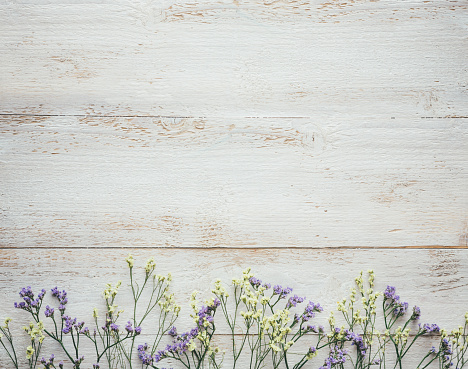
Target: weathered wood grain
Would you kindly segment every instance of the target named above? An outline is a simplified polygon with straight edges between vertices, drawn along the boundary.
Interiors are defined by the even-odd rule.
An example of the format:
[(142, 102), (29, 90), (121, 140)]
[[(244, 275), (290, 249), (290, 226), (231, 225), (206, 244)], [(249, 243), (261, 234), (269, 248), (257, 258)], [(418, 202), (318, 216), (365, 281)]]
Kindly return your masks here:
[(359, 1), (205, 1), (183, 2), (155, 0), (83, 1), (64, 2), (43, 0), (34, 2), (3, 0), (0, 10), (1, 85), (0, 90), (0, 113), (74, 113), (125, 115), (142, 114), (197, 117), (210, 116), (323, 116), (350, 115), (390, 117), (413, 116), (468, 116), (466, 82), (467, 77), (466, 60), (468, 47), (465, 20), (468, 13), (466, 1), (415, 1), (411, 0)]
[(3, 116), (0, 120), (2, 150), (0, 163), (2, 196), (0, 200), (2, 216), (0, 245), (5, 247), (161, 246), (178, 247), (295, 247), (466, 246), (467, 223), (466, 212), (468, 201), (466, 187), (468, 176), (466, 168), (468, 127), (462, 119), (398, 120), (364, 119), (360, 120), (268, 119), (202, 119)]
[[(37, 288), (59, 286), (70, 291), (70, 313), (88, 319), (105, 283), (126, 278), (124, 257), (130, 250), (141, 260), (155, 255), (160, 272), (174, 274), (173, 288), (183, 309), (179, 325), (190, 328), (187, 301), (191, 289), (206, 291), (216, 277), (228, 280), (250, 265), (261, 278), (295, 287), (295, 292), (319, 302), (329, 311), (348, 290), (359, 270), (375, 269), (379, 290), (394, 284), (405, 301), (422, 306), (423, 322), (436, 322), (449, 329), (461, 323), (468, 304), (468, 243), (467, 140), (468, 127), (466, 1), (362, 0), (286, 0), (274, 1), (214, 0), (187, 2), (160, 0), (49, 1), (0, 0), (0, 300), (0, 318), (11, 314), (18, 325), (26, 316), (10, 307), (24, 284)], [(407, 367), (412, 368), (432, 344), (428, 339), (408, 358)], [(122, 306), (129, 303), (128, 291), (121, 292)], [(8, 367), (0, 349), (0, 368)], [(308, 367), (321, 366), (318, 360)]]

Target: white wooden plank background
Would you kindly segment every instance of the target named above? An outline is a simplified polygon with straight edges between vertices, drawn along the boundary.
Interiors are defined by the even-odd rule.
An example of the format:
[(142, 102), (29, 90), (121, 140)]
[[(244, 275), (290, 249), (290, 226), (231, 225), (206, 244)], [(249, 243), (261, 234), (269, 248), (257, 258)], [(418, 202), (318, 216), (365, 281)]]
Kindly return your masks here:
[[(158, 0), (108, 1), (0, 0), (0, 295), (3, 301), (0, 316), (11, 315), (18, 321), (22, 315), (9, 309), (18, 290), (26, 284), (38, 288), (61, 285), (77, 292), (76, 313), (94, 305), (105, 280), (123, 278), (122, 259), (131, 250), (140, 257), (157, 256), (161, 269), (175, 273), (174, 289), (183, 303), (193, 288), (204, 289), (217, 276), (228, 278), (248, 265), (270, 280), (292, 284), (300, 292), (332, 308), (361, 269), (374, 268), (381, 288), (394, 283), (410, 303), (420, 304), (427, 319), (451, 328), (459, 325), (468, 304), (467, 274), (468, 216), (467, 165), (468, 107), (467, 30), (467, 1), (418, 0), (212, 1), (188, 2)], [(0, 367), (7, 365), (2, 355)]]
[(5, 116), (0, 121), (0, 128), (4, 143), (2, 168), (5, 174), (0, 180), (3, 190), (3, 247), (134, 246), (230, 247), (421, 246), (429, 245), (466, 246), (466, 182), (466, 148), (467, 130), (462, 119), (420, 121), (416, 118), (402, 121), (367, 119), (357, 122), (331, 120), (318, 125), (307, 119), (183, 119), (172, 122), (167, 119), (147, 118), (49, 117)]

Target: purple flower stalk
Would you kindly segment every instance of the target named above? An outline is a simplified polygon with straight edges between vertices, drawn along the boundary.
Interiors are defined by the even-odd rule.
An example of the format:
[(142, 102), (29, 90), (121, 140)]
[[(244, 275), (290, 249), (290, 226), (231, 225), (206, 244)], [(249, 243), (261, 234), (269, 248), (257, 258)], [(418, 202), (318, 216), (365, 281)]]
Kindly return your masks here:
[(134, 332), (134, 329), (132, 325), (131, 321), (128, 321), (126, 327), (125, 325), (125, 330), (130, 334)]
[(386, 290), (384, 292), (384, 298), (386, 305), (392, 308), (393, 310), (393, 314), (398, 317), (404, 315), (408, 309), (409, 305), (407, 302), (404, 302), (400, 301), (400, 296), (396, 295), (396, 291), (395, 287), (391, 286), (387, 286)]
[(356, 346), (358, 350), (358, 352), (361, 356), (365, 356), (366, 354), (367, 347), (364, 343), (363, 338), (359, 335), (353, 332), (347, 332), (346, 340), (353, 342), (351, 344)]
[(48, 317), (52, 317), (54, 314), (54, 308), (50, 308), (47, 304), (45, 311), (45, 316)]
[[(432, 332), (436, 333), (440, 331), (440, 327), (436, 324), (427, 324), (427, 323), (423, 325), (422, 329), (427, 333), (432, 333)], [(419, 326), (421, 326), (420, 324)]]
[(294, 295), (288, 299), (288, 301), (286, 305), (286, 309), (290, 309), (292, 307), (296, 307), (298, 303), (302, 303), (305, 299), (305, 298), (300, 297), (296, 295)]
[(250, 284), (256, 289), (261, 286), (268, 290), (269, 289), (271, 288), (271, 285), (267, 283), (263, 284), (262, 285), (262, 281), (254, 277), (251, 277), (249, 280)]
[(249, 280), (250, 284), (255, 287), (259, 287), (262, 283), (262, 281), (254, 277), (251, 277)]
[(168, 332), (169, 335), (173, 337), (176, 337), (177, 335), (177, 330), (175, 326), (172, 326), (172, 327)]
[(322, 312), (323, 310), (319, 303), (315, 304), (311, 301), (309, 301), (309, 302), (301, 316), (302, 321), (304, 322), (308, 321), (312, 318), (315, 317), (315, 313), (318, 312)]
[(273, 287), (273, 295), (279, 295), (280, 300), (281, 299), (285, 299), (293, 290), (292, 288), (288, 287), (287, 287), (283, 289), (283, 287), (279, 285), (277, 285)]
[(22, 288), (19, 294), (24, 301), (18, 303), (14, 302), (14, 307), (25, 310), (29, 312), (33, 313), (33, 308), (35, 313), (38, 313), (43, 299), (47, 290), (42, 289), (35, 300), (34, 295), (30, 286), (27, 287)]
[(325, 359), (325, 364), (318, 369), (330, 369), (346, 362), (346, 357), (344, 356), (348, 353), (347, 352), (346, 350), (342, 350), (335, 346), (330, 349), (329, 357)]
[(411, 320), (417, 320), (419, 319), (421, 315), (421, 311), (419, 307), (418, 306), (414, 306), (413, 309), (413, 313), (411, 317)]
[(41, 360), (40, 359), (41, 364), (43, 364), (45, 368), (45, 369), (49, 369), (53, 364), (53, 362), (55, 358), (54, 354), (52, 354), (49, 359), (50, 360), (46, 360), (43, 356)]
[(64, 290), (60, 291), (59, 292), (58, 287), (53, 287), (55, 288), (51, 289), (52, 295), (58, 299), (59, 303), (58, 311), (59, 310), (62, 316), (64, 313), (66, 309), (66, 304), (68, 303), (67, 292)]

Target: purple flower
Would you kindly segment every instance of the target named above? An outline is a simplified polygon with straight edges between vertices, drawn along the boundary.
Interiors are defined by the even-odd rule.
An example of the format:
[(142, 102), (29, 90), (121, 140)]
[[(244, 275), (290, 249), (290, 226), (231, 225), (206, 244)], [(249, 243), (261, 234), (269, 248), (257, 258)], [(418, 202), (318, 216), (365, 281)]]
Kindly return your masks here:
[(320, 305), (319, 303), (315, 304), (311, 301), (310, 300), (304, 311), (301, 317), (303, 322), (309, 321), (311, 318), (315, 317), (315, 313), (323, 311), (323, 309)]
[(330, 369), (340, 364), (341, 364), (345, 363), (346, 359), (345, 355), (347, 354), (347, 350), (341, 350), (336, 346), (330, 348), (329, 356), (325, 360), (324, 365), (319, 368), (320, 369)]
[(168, 332), (169, 335), (173, 337), (177, 336), (177, 330), (175, 326), (172, 326), (172, 327)]
[(135, 335), (137, 335), (141, 334), (142, 328), (140, 326), (136, 326), (134, 329)]
[(130, 334), (134, 332), (134, 327), (133, 329), (131, 321), (128, 321), (126, 326), (125, 327), (126, 331)]
[(74, 368), (79, 368), (81, 363), (84, 361), (84, 356), (81, 356), (81, 357), (75, 360), (74, 363)]
[(400, 296), (396, 295), (396, 291), (395, 287), (391, 286), (387, 286), (386, 290), (384, 292), (384, 300), (387, 306), (393, 309), (393, 314), (398, 317), (404, 315), (408, 309), (409, 303), (400, 301)]
[(84, 326), (84, 322), (81, 322), (77, 323), (77, 319), (76, 318), (72, 319), (71, 317), (67, 316), (63, 316), (62, 319), (64, 322), (64, 326), (62, 330), (63, 333), (67, 334), (74, 328), (78, 331)]
[(443, 338), (440, 344), (440, 351), (442, 359), (443, 364), (443, 368), (450, 368), (453, 364), (451, 361), (451, 356), (453, 352), (451, 348), (451, 343), (450, 345), (448, 338)]
[(283, 289), (283, 287), (279, 285), (277, 285), (273, 287), (273, 295), (279, 295), (279, 298), (282, 299), (286, 298), (293, 290), (292, 288), (288, 287), (287, 287)]
[(139, 358), (145, 366), (146, 365), (152, 365), (154, 360), (152, 356), (147, 353), (146, 351), (148, 348), (148, 346), (146, 342), (144, 345), (139, 345), (138, 348), (138, 354)]
[(43, 356), (40, 362), (44, 365), (45, 369), (50, 369), (51, 366), (53, 366), (53, 362), (55, 358), (54, 354), (52, 354), (49, 359), (48, 362)]
[(53, 287), (55, 288), (51, 289), (52, 295), (58, 299), (59, 303), (58, 311), (59, 310), (62, 316), (63, 315), (66, 309), (66, 306), (65, 306), (68, 302), (67, 293), (65, 290), (59, 291), (57, 287)]
[(424, 324), (422, 328), (426, 333), (439, 332), (440, 330), (439, 326), (436, 324), (426, 324), (428, 323)]
[(262, 281), (254, 277), (251, 277), (249, 280), (250, 284), (254, 287), (258, 287), (257, 288), (262, 284)]
[(413, 320), (417, 320), (419, 319), (421, 315), (421, 311), (419, 307), (418, 306), (414, 306), (413, 309), (413, 313), (410, 319)]
[(347, 340), (352, 342), (352, 346), (353, 345), (357, 346), (358, 352), (361, 356), (365, 356), (366, 354), (367, 347), (364, 343), (363, 338), (359, 335), (353, 332), (348, 332), (346, 338)]
[(395, 296), (396, 291), (395, 287), (391, 286), (387, 286), (386, 290), (384, 292), (384, 299), (391, 299), (393, 300)]
[(58, 287), (53, 287), (55, 288), (51, 289), (52, 295), (56, 297), (60, 302), (65, 301), (63, 304), (65, 304), (68, 302), (67, 297), (67, 292), (64, 290), (60, 291), (59, 292)]
[(310, 325), (307, 325), (303, 330), (305, 333), (310, 332), (318, 333), (318, 331), (315, 325), (314, 326)]
[(119, 328), (119, 326), (117, 324), (113, 323), (110, 325), (110, 329), (113, 331), (118, 332)]
[(37, 299), (34, 299), (34, 294), (30, 286), (21, 289), (19, 294), (23, 301), (19, 303), (14, 302), (14, 307), (25, 310), (29, 312), (33, 313), (33, 309), (35, 313), (39, 313), (39, 310), (46, 292), (43, 288), (40, 293), (39, 292)]
[(298, 303), (302, 303), (305, 299), (305, 298), (300, 297), (296, 295), (294, 295), (288, 299), (288, 301), (286, 305), (286, 309), (288, 309), (292, 307), (296, 307)]
[(54, 309), (49, 307), (47, 304), (45, 311), (45, 316), (48, 317), (52, 317), (54, 314)]

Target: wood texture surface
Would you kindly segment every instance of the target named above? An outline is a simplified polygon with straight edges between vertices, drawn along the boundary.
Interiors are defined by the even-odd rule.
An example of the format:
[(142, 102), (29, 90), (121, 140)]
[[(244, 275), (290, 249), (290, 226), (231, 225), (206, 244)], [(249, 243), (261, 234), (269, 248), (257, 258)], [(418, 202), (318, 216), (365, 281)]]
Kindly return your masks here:
[[(420, 304), (425, 318), (450, 328), (460, 324), (468, 303), (468, 148), (467, 28), (468, 4), (460, 0), (275, 0), (269, 1), (81, 0), (0, 0), (0, 313), (0, 318), (11, 314), (18, 323), (25, 316), (10, 308), (20, 287), (50, 288), (59, 284), (75, 295), (74, 312), (88, 316), (105, 282), (126, 277), (123, 259), (130, 250), (141, 259), (156, 255), (159, 269), (175, 274), (174, 289), (184, 307), (192, 289), (206, 290), (215, 277), (228, 279), (249, 265), (266, 279), (290, 285), (331, 309), (350, 287), (354, 276), (362, 269), (375, 269), (380, 288), (393, 283), (410, 304)], [(0, 369), (7, 366), (4, 356), (0, 355)], [(180, 324), (190, 324), (186, 314)], [(409, 369), (417, 355), (409, 358)]]
[(78, 1), (67, 2), (40, 0), (34, 2), (2, 0), (2, 50), (0, 112), (7, 113), (71, 114), (76, 113), (121, 115), (215, 116), (226, 117), (265, 116), (306, 116), (321, 121), (321, 117), (376, 116), (385, 118), (407, 116), (468, 116), (466, 89), (467, 70), (465, 61), (468, 42), (466, 35), (467, 1), (428, 0), (372, 1), (361, 0), (267, 1), (252, 2), (239, 0), (184, 2), (158, 0)]
[(438, 119), (423, 121), (417, 118), (401, 120), (366, 119), (355, 121), (330, 119), (317, 124), (309, 119), (268, 118), (192, 119), (97, 117), (43, 117), (18, 115), (0, 117), (0, 131), (3, 138), (2, 169), (5, 175), (1, 177), (3, 226), (1, 244), (5, 247), (167, 246), (172, 247), (293, 247), (466, 246), (467, 125), (460, 119)]

